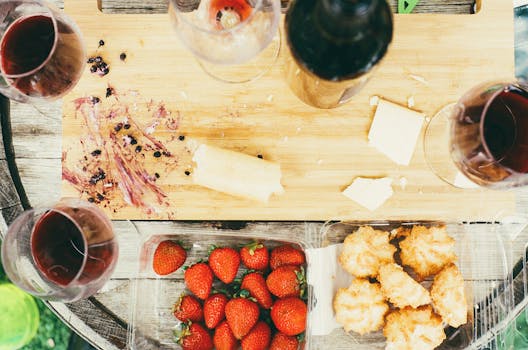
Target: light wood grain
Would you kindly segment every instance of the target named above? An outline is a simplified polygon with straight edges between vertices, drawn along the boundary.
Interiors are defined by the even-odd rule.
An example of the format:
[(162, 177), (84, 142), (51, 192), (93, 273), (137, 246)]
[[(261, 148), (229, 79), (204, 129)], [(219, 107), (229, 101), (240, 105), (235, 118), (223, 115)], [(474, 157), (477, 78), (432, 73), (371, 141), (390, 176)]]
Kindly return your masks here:
[[(104, 14), (98, 11), (93, 0), (65, 2), (65, 8), (77, 21), (84, 33), (89, 53), (95, 52), (100, 38), (107, 43), (99, 52), (110, 61), (111, 73), (102, 79), (94, 76), (87, 71), (74, 91), (64, 99), (63, 146), (68, 153), (68, 167), (81, 157), (79, 139), (83, 134), (82, 118), (75, 118), (72, 100), (81, 96), (103, 94), (108, 83), (118, 89), (137, 89), (145, 98), (165, 101), (167, 108), (182, 116), (179, 132), (200, 141), (253, 155), (263, 154), (265, 158), (281, 163), (285, 195), (272, 198), (268, 206), (218, 193), (192, 185), (183, 172), (191, 165), (190, 157), (177, 149), (171, 149), (178, 157), (178, 167), (171, 174), (165, 174), (162, 188), (168, 196), (172, 214), (160, 207), (160, 215), (145, 215), (142, 209), (129, 206), (109, 214), (116, 219), (159, 219), (196, 220), (213, 219), (236, 220), (240, 219), (261, 220), (367, 220), (381, 218), (400, 220), (419, 218), (457, 220), (496, 217), (514, 211), (514, 196), (510, 193), (481, 190), (461, 191), (441, 182), (426, 166), (419, 141), (409, 167), (398, 167), (367, 144), (366, 137), (374, 110), (368, 103), (370, 95), (378, 95), (405, 105), (408, 96), (414, 95), (417, 109), (430, 116), (447, 103), (454, 101), (470, 87), (485, 79), (499, 76), (513, 77), (513, 26), (511, 4), (498, 0), (488, 0), (477, 15), (421, 14), (395, 16), (395, 37), (389, 53), (366, 88), (347, 105), (331, 111), (318, 110), (305, 106), (295, 98), (282, 79), (280, 62), (268, 74), (252, 84), (229, 86), (208, 78), (188, 51), (177, 40), (166, 15), (138, 15)], [(370, 212), (344, 197), (340, 192), (358, 176), (391, 176), (396, 180), (395, 193), (378, 211)], [(176, 133), (160, 131), (152, 134), (165, 142)], [(79, 193), (64, 181), (63, 194), (74, 196)], [(412, 79), (410, 73), (424, 77), (429, 85), (424, 85)], [(404, 176), (409, 184), (405, 189), (398, 188), (397, 181)], [(154, 173), (156, 158), (147, 161), (147, 170)], [(120, 62), (118, 58), (121, 51), (129, 53), (126, 62)], [(142, 123), (147, 121), (141, 116), (136, 116)]]

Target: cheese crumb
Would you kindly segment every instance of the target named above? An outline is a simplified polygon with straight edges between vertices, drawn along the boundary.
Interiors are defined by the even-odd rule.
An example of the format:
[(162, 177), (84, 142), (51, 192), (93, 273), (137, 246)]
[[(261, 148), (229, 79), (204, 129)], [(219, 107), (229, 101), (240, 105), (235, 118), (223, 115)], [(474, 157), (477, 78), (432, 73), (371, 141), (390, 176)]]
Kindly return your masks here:
[(388, 199), (393, 195), (392, 183), (392, 179), (388, 177), (380, 178), (376, 179), (357, 177), (350, 186), (349, 186), (342, 192), (346, 197), (356, 202), (362, 206), (372, 211), (376, 210), (379, 207)]
[(379, 102), (379, 97), (377, 96), (371, 96), (369, 102), (371, 107), (372, 106), (377, 106)]
[(415, 101), (414, 96), (410, 96), (409, 98), (408, 96), (407, 103), (407, 107), (409, 108), (413, 108), (415, 105)]
[(408, 182), (406, 178), (404, 177), (400, 177), (399, 182), (400, 188), (403, 190), (405, 190), (406, 186)]
[(377, 149), (399, 165), (409, 165), (411, 159), (424, 121), (424, 115), (384, 100), (380, 100), (376, 110), (372, 124), (368, 136), (369, 144)]

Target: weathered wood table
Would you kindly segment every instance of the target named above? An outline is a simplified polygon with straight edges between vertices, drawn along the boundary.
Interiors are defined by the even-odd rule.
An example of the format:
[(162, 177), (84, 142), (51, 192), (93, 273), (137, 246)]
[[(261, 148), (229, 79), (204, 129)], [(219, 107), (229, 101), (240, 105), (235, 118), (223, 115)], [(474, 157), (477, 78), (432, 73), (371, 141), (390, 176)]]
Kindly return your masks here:
[[(323, 222), (256, 222), (244, 223), (222, 222), (176, 222), (114, 221), (120, 247), (120, 258), (114, 275), (100, 293), (90, 299), (70, 304), (49, 303), (49, 307), (73, 329), (96, 347), (102, 349), (121, 349), (126, 347), (127, 335), (127, 323), (130, 318), (130, 288), (137, 271), (138, 248), (141, 241), (152, 233), (185, 231), (201, 233), (219, 231), (233, 232), (288, 233), (307, 235), (307, 240), (316, 241)], [(0, 231), (5, 232), (8, 224), (25, 208), (31, 204), (46, 203), (59, 198), (61, 185), (61, 102), (33, 105), (11, 103), (10, 119), (5, 99), (1, 101), (1, 121), (2, 137), (0, 141), (0, 204), (2, 216)], [(509, 258), (511, 265), (524, 254), (524, 242), (528, 241), (528, 231), (523, 229), (526, 222), (522, 217), (528, 210), (526, 191), (518, 191), (519, 215), (499, 224), (504, 228), (506, 246), (512, 250)], [(102, 3), (102, 11), (113, 12), (120, 11), (158, 13), (166, 11), (166, 1), (157, 0), (146, 3), (142, 1), (109, 0)], [(473, 0), (423, 0), (414, 11), (421, 12), (469, 13), (473, 7)], [(349, 348), (354, 340), (340, 332), (326, 337), (317, 337), (312, 344), (314, 348), (328, 349)], [(519, 309), (522, 305), (522, 276), (518, 278), (519, 291), (515, 300)], [(493, 242), (482, 242), (483, 255), (486, 249), (494, 250)], [(493, 277), (494, 271), (488, 271), (489, 278), (502, 279), (500, 275)], [(392, 5), (396, 6), (396, 0), (392, 0)], [(306, 225), (310, 226), (310, 230), (306, 231)], [(61, 2), (55, 1), (60, 8)]]

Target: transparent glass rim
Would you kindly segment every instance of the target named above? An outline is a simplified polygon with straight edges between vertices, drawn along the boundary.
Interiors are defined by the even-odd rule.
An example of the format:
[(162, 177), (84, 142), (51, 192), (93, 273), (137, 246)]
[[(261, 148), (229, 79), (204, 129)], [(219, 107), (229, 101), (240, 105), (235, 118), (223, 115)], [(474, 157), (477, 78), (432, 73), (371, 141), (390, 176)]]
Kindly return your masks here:
[[(248, 25), (254, 17), (256, 12), (262, 8), (263, 0), (257, 0), (255, 7), (253, 7), (250, 15), (243, 21), (242, 21), (232, 28), (216, 30), (211, 30), (198, 26), (187, 19), (183, 16), (181, 11), (177, 10), (176, 4), (176, 0), (169, 0), (172, 5), (168, 10), (171, 11), (183, 22), (187, 25), (196, 30), (201, 32), (216, 36), (220, 36), (236, 32), (242, 29)], [(269, 0), (272, 1), (278, 1), (276, 0)], [(174, 9), (170, 8), (174, 6)]]
[[(8, 32), (10, 27), (15, 23), (29, 17), (37, 15), (43, 15), (50, 18), (52, 20), (54, 31), (54, 40), (53, 45), (48, 55), (44, 61), (40, 65), (33, 69), (29, 71), (18, 74), (8, 74), (4, 72), (0, 64), (0, 69), (3, 76), (10, 79), (22, 78), (33, 74), (37, 72), (43, 68), (51, 59), (56, 50), (58, 41), (58, 27), (57, 20), (53, 11), (48, 5), (42, 2), (36, 1), (25, 1), (22, 3), (32, 3), (36, 4), (40, 6), (42, 11), (41, 13), (37, 12), (29, 15), (22, 16), (16, 19), (13, 23), (8, 26), (7, 30)], [(77, 30), (77, 28), (74, 29)]]

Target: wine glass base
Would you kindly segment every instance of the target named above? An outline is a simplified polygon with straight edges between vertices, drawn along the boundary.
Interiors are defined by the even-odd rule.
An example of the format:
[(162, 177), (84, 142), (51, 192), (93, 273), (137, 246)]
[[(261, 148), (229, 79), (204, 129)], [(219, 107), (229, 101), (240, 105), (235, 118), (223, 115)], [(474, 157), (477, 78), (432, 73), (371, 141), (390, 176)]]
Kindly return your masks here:
[(456, 104), (452, 103), (445, 106), (435, 115), (431, 118), (424, 132), (423, 146), (425, 159), (427, 164), (431, 171), (443, 181), (454, 187), (465, 189), (470, 189), (479, 188), (479, 186), (466, 177), (458, 168), (454, 163), (451, 157), (450, 147), (451, 115)]
[(256, 56), (250, 60), (241, 64), (231, 65), (214, 64), (204, 60), (197, 59), (200, 66), (207, 74), (213, 78), (222, 82), (235, 84), (240, 83), (247, 83), (256, 80), (268, 72), (276, 62), (279, 56), (281, 47), (281, 34), (279, 30), (278, 33), (266, 48)]

